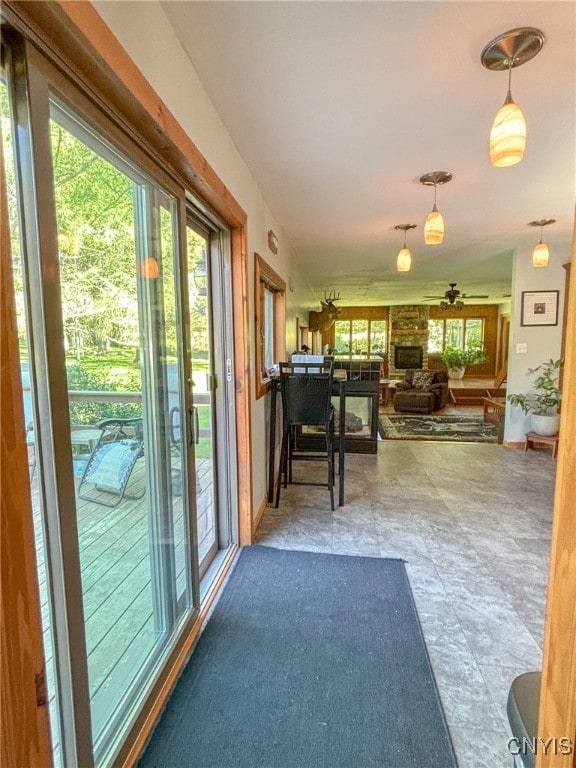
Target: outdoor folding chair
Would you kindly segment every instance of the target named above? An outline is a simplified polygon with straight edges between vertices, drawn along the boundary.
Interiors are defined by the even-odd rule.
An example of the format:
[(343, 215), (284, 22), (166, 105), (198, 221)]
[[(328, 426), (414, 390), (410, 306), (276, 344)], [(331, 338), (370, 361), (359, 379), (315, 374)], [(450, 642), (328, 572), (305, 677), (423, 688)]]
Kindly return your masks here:
[[(102, 430), (102, 434), (90, 455), (78, 485), (78, 497), (109, 507), (115, 507), (125, 498), (135, 500), (142, 498), (145, 493), (145, 487), (138, 492), (126, 493), (131, 474), (138, 459), (143, 456), (143, 431), (141, 418), (110, 418), (96, 423), (97, 427)], [(111, 496), (115, 496), (115, 500), (109, 500)]]

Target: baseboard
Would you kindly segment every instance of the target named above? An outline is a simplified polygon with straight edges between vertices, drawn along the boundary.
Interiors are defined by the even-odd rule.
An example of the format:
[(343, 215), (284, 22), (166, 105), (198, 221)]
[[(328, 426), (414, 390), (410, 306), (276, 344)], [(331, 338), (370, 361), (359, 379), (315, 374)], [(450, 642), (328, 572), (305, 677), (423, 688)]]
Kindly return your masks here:
[(525, 443), (524, 442), (520, 442), (508, 441), (504, 440), (502, 444), (503, 444), (504, 447), (517, 448), (524, 448)]
[(268, 504), (268, 500), (266, 495), (259, 506), (255, 517), (252, 522), (252, 539), (256, 532), (263, 514)]

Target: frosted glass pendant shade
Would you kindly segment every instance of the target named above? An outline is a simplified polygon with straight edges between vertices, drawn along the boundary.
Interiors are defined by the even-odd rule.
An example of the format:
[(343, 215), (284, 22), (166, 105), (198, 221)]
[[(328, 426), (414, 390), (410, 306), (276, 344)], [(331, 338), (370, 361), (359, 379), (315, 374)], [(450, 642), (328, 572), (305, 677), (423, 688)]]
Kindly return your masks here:
[(425, 244), (435, 245), (442, 244), (444, 236), (444, 221), (442, 216), (435, 206), (432, 211), (431, 211), (426, 220), (424, 234)]
[(543, 227), (548, 226), (555, 223), (555, 219), (550, 218), (546, 218), (529, 222), (528, 226), (536, 227), (540, 227), (540, 239), (533, 251), (532, 258), (532, 263), (533, 267), (547, 267), (549, 262), (549, 249), (546, 243), (543, 242)]
[(411, 254), (408, 248), (404, 247), (398, 252), (397, 263), (397, 272), (405, 272), (410, 271), (411, 267)]
[(549, 251), (548, 246), (544, 243), (540, 242), (535, 248), (533, 252), (532, 261), (532, 265), (535, 267), (547, 267), (549, 260)]
[(526, 144), (526, 124), (522, 111), (513, 101), (509, 90), (504, 103), (497, 113), (493, 123), (489, 142), (491, 163), (497, 167), (506, 167), (516, 164), (522, 160)]

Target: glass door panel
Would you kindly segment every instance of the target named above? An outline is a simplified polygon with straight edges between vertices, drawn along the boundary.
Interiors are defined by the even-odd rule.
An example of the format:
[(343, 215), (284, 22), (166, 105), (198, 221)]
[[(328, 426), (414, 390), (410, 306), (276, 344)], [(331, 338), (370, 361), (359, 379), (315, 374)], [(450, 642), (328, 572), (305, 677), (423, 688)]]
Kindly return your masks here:
[[(61, 107), (53, 103), (50, 123), (58, 233), (63, 340), (65, 350), (73, 466), (93, 739), (97, 753), (105, 748), (107, 738), (128, 718), (180, 615), (192, 604), (189, 534), (178, 477), (185, 475), (183, 453), (174, 450), (170, 411), (182, 405), (178, 362), (180, 349), (175, 280), (177, 257), (175, 201), (144, 178)], [(177, 567), (181, 578), (176, 589)]]
[(189, 219), (186, 227), (188, 272), (188, 299), (190, 319), (191, 357), (193, 409), (193, 425), (195, 448), (197, 540), (200, 575), (204, 574), (218, 550), (218, 498), (216, 480), (216, 427), (214, 389), (215, 379), (211, 316), (212, 312), (211, 291), (210, 232)]
[(174, 544), (174, 562), (177, 604), (179, 613), (192, 605), (192, 582), (190, 544), (192, 537), (189, 522), (188, 500), (186, 490), (188, 484), (187, 457), (186, 452), (189, 448), (184, 439), (182, 412), (184, 391), (180, 383), (185, 379), (181, 364), (183, 359), (180, 315), (181, 307), (175, 288), (179, 281), (176, 256), (177, 250), (177, 237), (174, 229), (176, 218), (169, 197), (157, 193), (156, 198), (160, 230), (160, 244), (162, 255), (162, 274), (160, 275), (163, 293), (163, 316), (158, 318), (158, 325), (163, 335), (161, 359), (165, 368), (162, 374), (163, 387), (166, 391), (163, 434), (167, 451), (167, 474), (169, 482), (167, 492), (170, 508), (171, 531), (167, 532)]

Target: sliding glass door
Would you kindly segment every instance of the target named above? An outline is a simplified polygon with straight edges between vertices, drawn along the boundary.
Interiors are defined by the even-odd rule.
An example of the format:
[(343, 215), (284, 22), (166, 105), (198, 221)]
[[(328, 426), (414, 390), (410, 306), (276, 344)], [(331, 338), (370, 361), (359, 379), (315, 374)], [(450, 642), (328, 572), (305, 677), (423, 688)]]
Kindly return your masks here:
[(232, 526), (234, 462), (230, 449), (234, 442), (233, 426), (228, 416), (228, 404), (232, 396), (231, 322), (227, 308), (226, 295), (229, 288), (229, 274), (222, 246), (223, 231), (189, 208), (186, 229), (188, 289), (188, 304), (191, 350), (193, 434), (195, 445), (196, 513), (198, 559), (201, 578), (206, 575), (218, 552), (225, 550), (232, 540)]
[(129, 145), (112, 126), (104, 131), (92, 108), (79, 95), (71, 100), (51, 86), (50, 71), (34, 53), (26, 68), (6, 50), (7, 70), (2, 76), (0, 98), (4, 154), (9, 192), (12, 244), (30, 468), (29, 473), (37, 535), (38, 578), (42, 601), (54, 763), (72, 768), (111, 764), (127, 730), (135, 723), (147, 696), (160, 679), (168, 656), (194, 621), (219, 559), (235, 538), (234, 434), (230, 259), (226, 231), (194, 207), (181, 186)]

